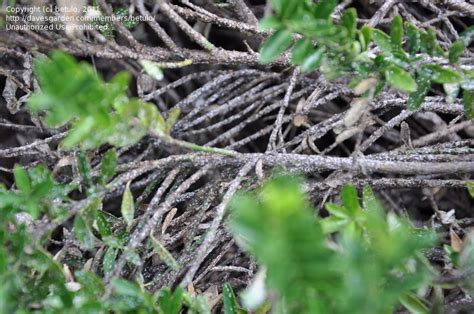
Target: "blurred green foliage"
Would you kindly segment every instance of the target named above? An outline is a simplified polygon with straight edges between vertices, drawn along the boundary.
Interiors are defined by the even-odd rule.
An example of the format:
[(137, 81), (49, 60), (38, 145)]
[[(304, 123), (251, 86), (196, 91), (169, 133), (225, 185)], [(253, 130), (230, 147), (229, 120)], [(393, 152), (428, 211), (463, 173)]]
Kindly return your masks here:
[(283, 309), (282, 313), (392, 313), (401, 303), (410, 309), (418, 305), (418, 311), (428, 313), (427, 301), (421, 301), (416, 292), (430, 284), (433, 273), (421, 252), (435, 243), (435, 237), (431, 232), (411, 227), (407, 222), (391, 214), (386, 215), (370, 188), (364, 188), (363, 206), (359, 203), (357, 192), (353, 186), (344, 186), (341, 193), (342, 205), (326, 204), (330, 215), (326, 218), (318, 218), (301, 189), (301, 181), (293, 177), (277, 176), (256, 193), (241, 194), (233, 200), (231, 215), (232, 230), (242, 246), (248, 250), (266, 270), (268, 286), (278, 292), (276, 308)]
[[(78, 145), (84, 149), (96, 148), (106, 143), (116, 146), (122, 146), (134, 144), (149, 133), (163, 135), (169, 132), (170, 127), (167, 122), (160, 114), (155, 105), (136, 98), (128, 98), (127, 93), (130, 77), (128, 73), (122, 72), (116, 75), (108, 82), (104, 82), (89, 63), (76, 61), (72, 56), (60, 51), (54, 51), (49, 58), (42, 58), (36, 61), (35, 70), (41, 90), (34, 93), (29, 99), (28, 103), (31, 110), (45, 114), (44, 121), (48, 126), (53, 127), (70, 124), (71, 128), (63, 142), (64, 148), (71, 148)], [(173, 113), (173, 120), (177, 114)]]

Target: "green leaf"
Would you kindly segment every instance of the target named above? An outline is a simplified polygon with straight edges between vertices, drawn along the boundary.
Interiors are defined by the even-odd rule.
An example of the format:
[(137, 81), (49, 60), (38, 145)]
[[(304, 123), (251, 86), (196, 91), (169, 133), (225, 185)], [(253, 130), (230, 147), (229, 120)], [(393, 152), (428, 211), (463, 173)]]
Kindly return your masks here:
[(91, 169), (90, 164), (86, 156), (83, 152), (79, 152), (77, 158), (77, 166), (83, 182), (86, 187), (91, 187), (92, 185)]
[(460, 34), (460, 38), (464, 43), (465, 47), (468, 47), (474, 40), (474, 26), (470, 26)]
[(333, 203), (326, 203), (325, 205), (325, 209), (331, 214), (337, 217), (342, 218), (347, 218), (349, 217), (351, 213), (345, 206), (341, 206)]
[(372, 38), (372, 28), (366, 25), (364, 25), (360, 30), (359, 38), (362, 48), (363, 51), (367, 50), (368, 46), (369, 45)]
[(158, 81), (163, 79), (164, 77), (163, 71), (158, 63), (149, 60), (145, 60), (141, 59), (143, 60), (139, 60), (139, 62), (143, 69), (149, 76)]
[(324, 234), (330, 234), (336, 232), (342, 231), (351, 221), (347, 219), (334, 216), (330, 216), (332, 217), (323, 218), (325, 219), (321, 220), (321, 224)]
[(454, 42), (450, 48), (449, 53), (449, 61), (451, 65), (457, 64), (460, 58), (463, 54), (466, 47), (463, 41), (462, 40), (458, 40)]
[(94, 237), (89, 225), (87, 225), (86, 221), (80, 216), (82, 215), (76, 215), (75, 219), (74, 220), (74, 232), (76, 237), (81, 243), (84, 248), (84, 249), (88, 250), (93, 248), (94, 244)]
[(267, 16), (260, 20), (258, 26), (260, 30), (265, 31), (282, 28), (284, 25), (277, 17), (273, 16)]
[(124, 252), (125, 259), (132, 264), (136, 266), (141, 266), (143, 263), (141, 258), (139, 254), (133, 249), (126, 249)]
[(390, 65), (385, 72), (385, 77), (388, 83), (393, 87), (399, 90), (406, 92), (415, 92), (417, 89), (417, 84), (410, 74), (404, 70), (400, 67), (395, 65)]
[(474, 198), (474, 181), (469, 181), (466, 183), (466, 187), (470, 196), (472, 197), (470, 198)]
[(106, 218), (103, 212), (99, 210), (98, 210), (96, 214), (95, 223), (96, 221), (97, 229), (98, 230), (101, 237), (103, 237), (110, 236), (112, 233), (109, 223)]
[(138, 284), (123, 279), (117, 278), (113, 278), (111, 281), (111, 285), (116, 293), (120, 295), (126, 296), (130, 296), (140, 298), (142, 298), (143, 294), (141, 289)]
[(178, 107), (174, 107), (169, 111), (167, 120), (166, 121), (166, 130), (165, 128), (166, 134), (170, 134), (172, 128), (177, 121), (181, 112), (181, 111)]
[(383, 212), (383, 207), (380, 202), (375, 195), (373, 191), (370, 186), (366, 185), (363, 190), (363, 208), (369, 211)]
[(414, 111), (420, 107), (430, 88), (431, 84), (431, 75), (422, 69), (422, 70), (418, 72), (418, 76), (416, 80), (417, 90), (409, 95), (407, 102), (407, 109)]
[(392, 48), (393, 50), (397, 50), (401, 48), (402, 44), (404, 30), (403, 32), (403, 22), (401, 17), (397, 15), (393, 18), (391, 26), (391, 42)]
[(77, 280), (81, 285), (83, 289), (83, 291), (87, 291), (87, 293), (95, 295), (95, 296), (99, 296), (105, 292), (105, 287), (103, 282), (100, 277), (95, 274), (95, 273), (83, 271), (80, 270), (75, 272), (75, 276)]
[(432, 28), (430, 28), (426, 31), (422, 31), (420, 32), (421, 40), (420, 45), (422, 50), (430, 55), (435, 56), (443, 57), (444, 55), (444, 51), (440, 46), (437, 40), (435, 30)]
[(407, 34), (408, 38), (409, 50), (410, 54), (414, 55), (415, 54), (420, 50), (421, 41), (420, 32), (418, 28), (412, 24), (408, 22), (405, 23), (405, 27)]
[(373, 29), (372, 32), (372, 36), (376, 44), (382, 51), (386, 53), (390, 53), (392, 50), (391, 40), (389, 36), (385, 33), (382, 31), (377, 29)]
[(474, 118), (474, 90), (463, 89), (463, 102), (466, 118), (470, 119)]
[(446, 101), (449, 103), (453, 103), (456, 99), (459, 93), (460, 89), (460, 85), (456, 83), (452, 84), (443, 84), (443, 86), (446, 96)]
[(356, 33), (357, 27), (357, 20), (356, 22), (357, 16), (357, 12), (354, 8), (350, 8), (346, 10), (342, 13), (341, 20), (341, 24), (346, 28), (348, 35), (349, 38), (352, 39), (354, 38)]
[(316, 69), (320, 65), (323, 58), (323, 56), (324, 48), (320, 48), (314, 52), (304, 60), (305, 61), (301, 64), (300, 68), (302, 72), (308, 72)]
[(297, 65), (301, 65), (304, 61), (314, 50), (313, 45), (311, 41), (307, 39), (299, 39), (295, 44), (292, 49), (292, 58), (291, 60), (292, 64)]
[(342, 201), (344, 206), (351, 214), (355, 214), (359, 209), (360, 207), (358, 199), (357, 192), (356, 188), (352, 185), (347, 184), (342, 187), (341, 194)]
[(100, 175), (101, 181), (103, 184), (105, 183), (111, 178), (115, 175), (117, 162), (117, 154), (115, 148), (112, 148), (107, 151), (104, 155), (101, 166), (100, 171)]
[[(322, 19), (326, 20), (330, 18), (331, 15), (338, 3), (338, 0), (324, 0), (319, 2), (315, 7), (314, 5), (313, 17), (317, 19)], [(292, 2), (294, 1), (292, 0), (286, 0)], [(299, 1), (295, 1), (293, 2), (298, 2)]]
[(62, 144), (65, 149), (70, 149), (72, 148), (86, 139), (92, 131), (95, 125), (95, 121), (93, 117), (89, 116), (81, 120), (74, 124), (74, 126), (68, 133)]
[(155, 251), (163, 262), (169, 267), (173, 270), (176, 271), (180, 269), (180, 267), (178, 263), (174, 258), (170, 252), (165, 248), (163, 244), (159, 241), (152, 235), (150, 237), (153, 247)]
[(180, 287), (177, 287), (173, 293), (169, 288), (163, 288), (159, 290), (158, 295), (158, 302), (160, 310), (160, 314), (180, 314), (183, 303), (184, 290)]
[(458, 73), (448, 68), (433, 64), (434, 65), (426, 65), (425, 68), (432, 73), (431, 74), (431, 80), (438, 83), (442, 84), (446, 84), (459, 83), (462, 79), (461, 75)]
[(109, 247), (105, 252), (102, 264), (102, 269), (105, 275), (106, 275), (111, 272), (115, 264), (116, 258), (118, 253), (118, 249), (111, 247)]
[(292, 36), (290, 31), (285, 29), (277, 31), (264, 42), (260, 49), (260, 62), (264, 64), (268, 64), (275, 60), (275, 59), (291, 45), (292, 41)]
[(21, 190), (23, 193), (28, 194), (30, 193), (32, 189), (30, 179), (26, 170), (20, 165), (16, 164), (14, 168), (13, 175), (14, 173), (15, 184), (19, 190)]
[(411, 293), (408, 293), (400, 297), (400, 301), (404, 307), (410, 311), (410, 313), (415, 314), (427, 314), (429, 313), (429, 309), (423, 303), (415, 294)]
[(291, 18), (300, 4), (298, 1), (284, 0), (271, 0), (272, 7), (274, 8), (276, 12), (284, 18)]
[(128, 226), (132, 223), (134, 217), (135, 209), (134, 203), (133, 196), (130, 190), (130, 185), (131, 181), (129, 181), (126, 186), (124, 192), (121, 205), (121, 214)]
[(224, 314), (239, 314), (238, 308), (239, 308), (237, 300), (232, 288), (229, 283), (225, 283), (223, 287), (223, 291), (222, 292), (223, 296), (223, 300)]

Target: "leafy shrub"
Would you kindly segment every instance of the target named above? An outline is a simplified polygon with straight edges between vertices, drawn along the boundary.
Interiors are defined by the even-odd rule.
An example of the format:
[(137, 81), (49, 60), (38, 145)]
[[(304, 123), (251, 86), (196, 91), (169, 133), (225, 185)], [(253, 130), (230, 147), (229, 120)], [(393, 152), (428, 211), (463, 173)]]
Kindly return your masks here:
[[(31, 312), (48, 313), (105, 313), (109, 312), (160, 313), (179, 313), (181, 308), (186, 308), (188, 313), (208, 313), (207, 305), (202, 297), (195, 297), (180, 289), (172, 291), (165, 287), (153, 294), (146, 291), (141, 284), (113, 277), (108, 288), (99, 275), (88, 270), (83, 263), (76, 264), (66, 258), (61, 263), (47, 251), (51, 230), (41, 223), (41, 219), (47, 217), (55, 224), (64, 223), (69, 217), (68, 211), (79, 206), (67, 197), (68, 193), (78, 186), (56, 183), (46, 166), (42, 165), (25, 170), (19, 166), (15, 167), (14, 176), (17, 190), (10, 190), (0, 187), (0, 283), (0, 313), (27, 313)], [(101, 175), (97, 183), (87, 180), (90, 176), (87, 160), (79, 161), (83, 182), (89, 185), (89, 197), (74, 218), (74, 232), (84, 250), (94, 249), (94, 241), (100, 241), (108, 247), (103, 260), (102, 270), (105, 275), (114, 263), (120, 250), (126, 255), (128, 261), (141, 263), (139, 255), (132, 251), (123, 251), (128, 234), (124, 227), (112, 233), (112, 223), (124, 226), (123, 219), (101, 211), (101, 192), (103, 186), (115, 171), (115, 153), (112, 149), (106, 155), (102, 164)], [(160, 257), (169, 252), (162, 248), (158, 253)]]
[(417, 309), (427, 313), (426, 305), (416, 296), (416, 291), (429, 285), (433, 272), (420, 252), (434, 243), (434, 235), (427, 231), (412, 228), (408, 223), (392, 215), (386, 215), (370, 188), (365, 188), (363, 195), (363, 208), (359, 203), (356, 190), (351, 186), (344, 186), (341, 195), (343, 205), (330, 204), (326, 206), (331, 215), (325, 219), (317, 218), (301, 188), (299, 179), (280, 176), (268, 183), (257, 193), (243, 194), (235, 198), (232, 204), (232, 230), (241, 243), (266, 269), (268, 286), (277, 291), (279, 296), (276, 308), (289, 313), (389, 313), (398, 307), (400, 302), (412, 310)]
[[(42, 59), (37, 62), (35, 68), (41, 91), (34, 94), (29, 100), (29, 106), (34, 111), (46, 112), (45, 121), (48, 126), (58, 126), (68, 123), (72, 123), (72, 127), (63, 144), (66, 149), (79, 144), (85, 149), (97, 147), (106, 143), (119, 146), (134, 144), (151, 130), (161, 132), (164, 122), (155, 105), (133, 98), (129, 98), (126, 93), (129, 81), (129, 75), (124, 72), (117, 74), (110, 82), (105, 83), (88, 63), (77, 63), (71, 55), (58, 51), (51, 53), (51, 60)], [(73, 78), (64, 81), (63, 77)]]
[[(353, 87), (370, 78), (376, 78), (374, 87), (375, 93), (380, 92), (386, 84), (400, 91), (409, 93), (407, 104), (408, 109), (413, 110), (419, 108), (433, 83), (443, 84), (448, 102), (452, 102), (462, 90), (466, 116), (470, 118), (474, 117), (474, 71), (461, 67), (457, 64), (464, 51), (474, 40), (474, 27), (470, 27), (462, 33), (460, 39), (453, 43), (448, 51), (443, 50), (437, 41), (434, 29), (420, 29), (408, 22), (403, 22), (400, 16), (394, 17), (391, 25), (390, 36), (381, 30), (364, 25), (360, 28), (357, 27), (357, 11), (352, 7), (343, 12), (338, 22), (334, 22), (331, 16), (338, 2), (337, 0), (311, 1), (271, 0), (274, 15), (265, 17), (259, 24), (263, 30), (276, 30), (262, 45), (260, 51), (261, 63), (270, 63), (291, 46), (291, 62), (305, 72), (319, 69), (329, 80), (346, 75), (353, 75), (353, 80), (349, 86)], [(293, 36), (302, 37), (294, 43)], [(440, 58), (446, 62), (441, 62), (434, 58)], [(372, 42), (376, 45), (377, 49), (373, 49)]]

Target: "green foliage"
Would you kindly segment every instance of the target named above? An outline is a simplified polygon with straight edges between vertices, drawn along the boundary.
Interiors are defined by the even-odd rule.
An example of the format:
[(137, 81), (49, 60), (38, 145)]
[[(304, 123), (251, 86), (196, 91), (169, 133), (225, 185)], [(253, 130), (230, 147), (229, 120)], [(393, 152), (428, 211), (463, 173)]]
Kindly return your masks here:
[(65, 215), (65, 209), (62, 202), (67, 202), (68, 198), (67, 194), (75, 187), (71, 185), (61, 185), (56, 182), (49, 171), (45, 166), (41, 165), (26, 170), (17, 164), (14, 169), (14, 174), (15, 184), (18, 190), (12, 191), (8, 191), (0, 186), (0, 200), (2, 204), (0, 206), (4, 209), (3, 213), (9, 217), (19, 212), (26, 212), (34, 219), (39, 218), (42, 214), (46, 214), (53, 219), (58, 219)]
[(420, 252), (434, 243), (434, 237), (430, 232), (414, 229), (406, 222), (390, 214), (386, 215), (370, 188), (364, 188), (362, 207), (359, 202), (356, 189), (351, 186), (344, 186), (341, 193), (342, 205), (328, 204), (329, 218), (317, 218), (301, 188), (300, 179), (279, 176), (268, 183), (257, 193), (242, 194), (236, 197), (231, 204), (232, 213), (231, 228), (242, 246), (248, 250), (267, 271), (267, 284), (278, 292), (279, 298), (275, 307), (291, 313), (390, 313), (402, 304), (412, 311), (418, 304), (418, 309), (427, 307), (416, 295), (417, 290), (428, 285), (432, 274)]
[(44, 112), (46, 125), (53, 127), (60, 126), (64, 124), (71, 124), (71, 128), (62, 144), (66, 149), (79, 145), (84, 149), (94, 148), (106, 143), (116, 146), (121, 146), (133, 144), (149, 133), (164, 134), (161, 123), (163, 119), (154, 105), (135, 98), (129, 98), (126, 93), (130, 76), (126, 73), (119, 73), (107, 83), (101, 79), (90, 64), (84, 62), (78, 63), (71, 56), (59, 51), (51, 53), (51, 59), (43, 58), (36, 62), (35, 70), (41, 89), (29, 98), (29, 107), (36, 112)]
[(152, 235), (151, 234), (150, 239), (153, 247), (155, 251), (163, 262), (169, 267), (173, 270), (178, 271), (180, 268), (180, 266), (169, 251), (165, 248), (163, 244)]
[(134, 203), (133, 196), (130, 190), (130, 180), (126, 185), (122, 200), (121, 209), (121, 214), (128, 226), (132, 223), (134, 216), (135, 211), (135, 207)]
[[(333, 0), (309, 1), (276, 0), (271, 2), (274, 13), (261, 20), (260, 27), (265, 30), (275, 30), (274, 34), (267, 38), (260, 48), (260, 61), (265, 64), (270, 63), (291, 47), (291, 62), (300, 67), (301, 71), (306, 72), (318, 69), (330, 80), (344, 75), (356, 76), (352, 82), (359, 82), (368, 78), (376, 78), (381, 82), (376, 91), (381, 91), (386, 82), (392, 87), (410, 95), (406, 106), (412, 111), (420, 107), (431, 87), (432, 83), (451, 84), (451, 91), (463, 89), (463, 100), (467, 118), (474, 117), (473, 90), (474, 73), (457, 66), (459, 59), (473, 40), (474, 28), (469, 27), (447, 51), (443, 50), (437, 41), (435, 31), (431, 28), (425, 30), (403, 21), (400, 16), (394, 16), (389, 33), (365, 25), (357, 29), (357, 14), (354, 8), (345, 9), (337, 23), (332, 20), (331, 15), (338, 1)], [(433, 57), (445, 58), (449, 62), (450, 66), (443, 66), (425, 61)], [(458, 94), (447, 93), (447, 101), (451, 103)], [(378, 50), (372, 49), (371, 41), (373, 41)], [(303, 37), (293, 43), (295, 36)]]
[[(16, 189), (7, 190), (0, 185), (0, 313), (122, 313), (126, 312), (141, 313), (180, 313), (180, 308), (188, 313), (210, 313), (204, 298), (200, 296), (192, 296), (179, 288), (172, 292), (167, 287), (152, 294), (147, 292), (142, 285), (135, 282), (113, 277), (110, 286), (106, 286), (99, 274), (83, 270), (84, 263), (74, 263), (66, 258), (54, 258), (47, 250), (50, 234), (44, 233), (44, 219), (46, 215), (53, 223), (61, 224), (70, 218), (68, 211), (78, 205), (66, 195), (78, 186), (57, 183), (47, 168), (42, 165), (28, 169), (15, 165), (14, 176)], [(102, 202), (99, 191), (115, 172), (116, 154), (114, 149), (107, 151), (102, 162), (100, 179), (96, 180), (91, 176), (90, 165), (85, 155), (78, 154), (78, 167), (84, 186), (88, 186), (88, 198), (72, 219), (75, 238), (80, 242), (81, 249), (92, 251), (100, 241), (106, 248), (102, 263), (103, 275), (110, 273), (119, 254), (123, 254), (128, 262), (133, 265), (142, 265), (142, 260), (138, 253), (125, 247), (130, 235), (127, 231), (126, 224), (133, 216), (129, 209), (125, 210), (124, 217), (119, 218), (101, 210)], [(169, 252), (162, 248), (170, 257), (164, 261), (176, 270), (178, 265)], [(134, 206), (129, 188), (124, 196), (126, 207)]]

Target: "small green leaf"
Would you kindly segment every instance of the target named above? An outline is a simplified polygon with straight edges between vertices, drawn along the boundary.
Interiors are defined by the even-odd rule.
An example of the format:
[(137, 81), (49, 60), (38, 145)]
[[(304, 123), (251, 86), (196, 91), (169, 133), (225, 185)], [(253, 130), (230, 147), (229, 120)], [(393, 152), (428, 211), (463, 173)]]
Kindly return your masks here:
[(105, 275), (106, 275), (111, 272), (115, 264), (116, 258), (118, 253), (118, 249), (111, 247), (109, 247), (105, 252), (102, 264), (102, 269)]
[(139, 62), (145, 72), (146, 73), (151, 77), (156, 80), (161, 80), (165, 77), (164, 76), (163, 72), (159, 64), (155, 62), (147, 60), (139, 60)]
[(470, 119), (474, 118), (474, 90), (471, 90), (463, 89), (463, 102), (466, 118)]
[(110, 236), (112, 233), (109, 223), (106, 218), (103, 212), (99, 210), (98, 210), (96, 214), (95, 223), (96, 221), (97, 229), (98, 230), (101, 237), (103, 237)]
[(277, 31), (264, 42), (260, 49), (260, 62), (264, 64), (268, 64), (275, 60), (275, 59), (291, 45), (292, 41), (292, 36), (290, 31), (286, 29), (282, 29)]
[(267, 16), (260, 20), (258, 25), (260, 30), (265, 31), (271, 30), (274, 29), (278, 29), (285, 25), (276, 17), (274, 16)]
[(400, 297), (400, 301), (404, 307), (410, 311), (410, 313), (415, 314), (428, 314), (429, 310), (415, 294), (411, 293), (406, 293), (406, 294)]
[(75, 276), (77, 280), (81, 285), (87, 293), (93, 294), (96, 296), (98, 296), (105, 292), (105, 287), (103, 281), (95, 273), (83, 271), (80, 270), (75, 272)]
[(238, 309), (239, 308), (237, 300), (232, 288), (229, 283), (225, 283), (223, 287), (223, 291), (222, 292), (223, 296), (224, 314), (239, 314)]
[(307, 39), (299, 39), (295, 44), (292, 49), (292, 58), (291, 60), (292, 64), (297, 65), (301, 65), (304, 61), (314, 50), (313, 45), (311, 41)]
[[(338, 3), (338, 0), (323, 0), (318, 3), (314, 8), (313, 14), (314, 18), (318, 19), (322, 19), (326, 20), (330, 18), (331, 15)], [(299, 1), (287, 0), (287, 2), (297, 2)]]
[(107, 151), (104, 156), (102, 162), (100, 170), (101, 176), (100, 174), (101, 182), (105, 183), (111, 178), (115, 175), (117, 162), (117, 154), (115, 148), (112, 148)]
[(385, 77), (388, 83), (393, 87), (399, 90), (406, 92), (415, 92), (417, 89), (417, 84), (410, 74), (404, 70), (400, 67), (395, 65), (390, 65), (385, 72)]
[(449, 53), (449, 60), (450, 64), (457, 64), (460, 58), (463, 54), (466, 47), (463, 41), (462, 40), (458, 40), (454, 42), (450, 48)]
[(337, 216), (330, 216), (332, 217), (327, 217), (321, 220), (321, 226), (323, 230), (324, 234), (329, 234), (343, 230), (350, 222), (350, 220), (345, 218), (335, 217)]
[(125, 259), (132, 264), (136, 266), (141, 266), (142, 264), (142, 260), (140, 256), (135, 250), (131, 249), (126, 249), (124, 252)]
[(421, 40), (420, 44), (422, 50), (430, 55), (434, 56), (438, 56), (440, 57), (444, 56), (444, 51), (440, 46), (437, 40), (435, 30), (432, 28), (430, 28), (426, 31), (422, 31), (420, 32)]
[(348, 35), (349, 38), (352, 39), (356, 36), (355, 35), (357, 27), (357, 20), (356, 22), (357, 17), (357, 13), (355, 9), (354, 8), (350, 8), (346, 10), (342, 13), (341, 20), (341, 24), (346, 28)]
[(466, 187), (470, 196), (472, 197), (470, 198), (474, 198), (474, 181), (469, 181), (466, 183)]
[(446, 96), (446, 101), (449, 103), (453, 103), (456, 99), (459, 93), (460, 89), (460, 85), (456, 83), (452, 84), (443, 84), (443, 86)]
[(392, 48), (393, 50), (397, 50), (401, 48), (402, 44), (403, 34), (403, 22), (401, 17), (397, 15), (393, 18), (391, 26), (391, 40)]
[(154, 249), (160, 258), (167, 266), (176, 271), (180, 269), (180, 267), (178, 263), (174, 258), (170, 252), (165, 248), (163, 244), (159, 241), (152, 235), (150, 237)]
[(172, 128), (177, 121), (181, 112), (179, 108), (178, 107), (174, 107), (169, 111), (167, 120), (166, 121), (166, 126), (165, 130), (166, 134), (170, 134)]
[(446, 84), (459, 83), (462, 79), (461, 75), (454, 71), (448, 68), (433, 64), (434, 65), (428, 65), (424, 67), (427, 69), (431, 72), (431, 80), (438, 83), (442, 84)]
[(383, 208), (381, 204), (375, 195), (373, 191), (370, 186), (366, 185), (363, 190), (363, 208), (369, 211), (383, 212)]
[(130, 190), (130, 184), (131, 182), (129, 181), (126, 186), (124, 192), (122, 200), (121, 209), (121, 214), (128, 226), (132, 223), (134, 217), (135, 209), (134, 203), (133, 196)]
[(271, 3), (276, 12), (284, 18), (291, 18), (295, 12), (299, 5), (298, 1), (278, 0), (272, 0)]
[(390, 38), (387, 34), (382, 31), (377, 29), (373, 29), (372, 32), (372, 36), (376, 44), (382, 51), (386, 53), (390, 53), (392, 51), (391, 40)]
[(163, 288), (159, 290), (158, 295), (158, 302), (160, 310), (160, 314), (180, 314), (183, 303), (184, 290), (180, 287), (177, 287), (173, 293), (170, 288)]
[(470, 26), (460, 34), (460, 38), (464, 43), (465, 47), (467, 47), (471, 44), (474, 39), (474, 26)]
[(350, 213), (346, 207), (342, 206), (332, 203), (326, 203), (325, 205), (325, 209), (331, 214), (339, 218), (348, 218), (350, 214)]
[(364, 25), (360, 30), (359, 38), (362, 48), (363, 51), (367, 50), (368, 46), (369, 45), (372, 38), (372, 28), (366, 25)]
[(420, 107), (430, 88), (431, 84), (431, 79), (429, 74), (426, 71), (422, 70), (418, 72), (418, 76), (416, 80), (417, 87), (416, 91), (410, 94), (407, 103), (407, 109), (414, 111)]
[(407, 34), (408, 38), (409, 50), (410, 54), (416, 54), (420, 49), (420, 43), (421, 41), (420, 32), (418, 28), (412, 24), (408, 22), (405, 23), (405, 27)]
[(80, 216), (82, 215), (76, 215), (75, 219), (74, 220), (74, 232), (76, 236), (76, 237), (81, 243), (86, 250), (92, 249), (94, 245), (94, 237), (92, 232), (90, 228), (87, 224), (85, 220)]
[(90, 164), (84, 152), (79, 152), (77, 158), (77, 166), (83, 182), (86, 187), (91, 187), (92, 185), (91, 169)]
[(70, 149), (81, 142), (89, 136), (93, 129), (95, 124), (94, 117), (90, 116), (85, 118), (74, 124), (74, 127), (69, 131), (67, 137), (63, 140), (62, 144), (65, 149)]
[(123, 279), (117, 278), (113, 278), (111, 281), (111, 285), (116, 293), (120, 295), (127, 296), (131, 296), (135, 297), (142, 298), (143, 294), (138, 284)]
[(342, 201), (344, 206), (351, 214), (355, 214), (359, 209), (360, 208), (356, 189), (353, 185), (349, 185), (347, 184), (342, 187), (341, 194)]
[(304, 60), (305, 61), (301, 64), (300, 68), (302, 72), (308, 72), (316, 69), (321, 63), (323, 56), (324, 48), (320, 48), (314, 52)]
[(23, 193), (28, 194), (30, 193), (32, 188), (31, 185), (30, 179), (26, 170), (20, 165), (16, 164), (14, 168), (14, 173), (13, 171), (15, 182), (16, 187), (23, 192)]

